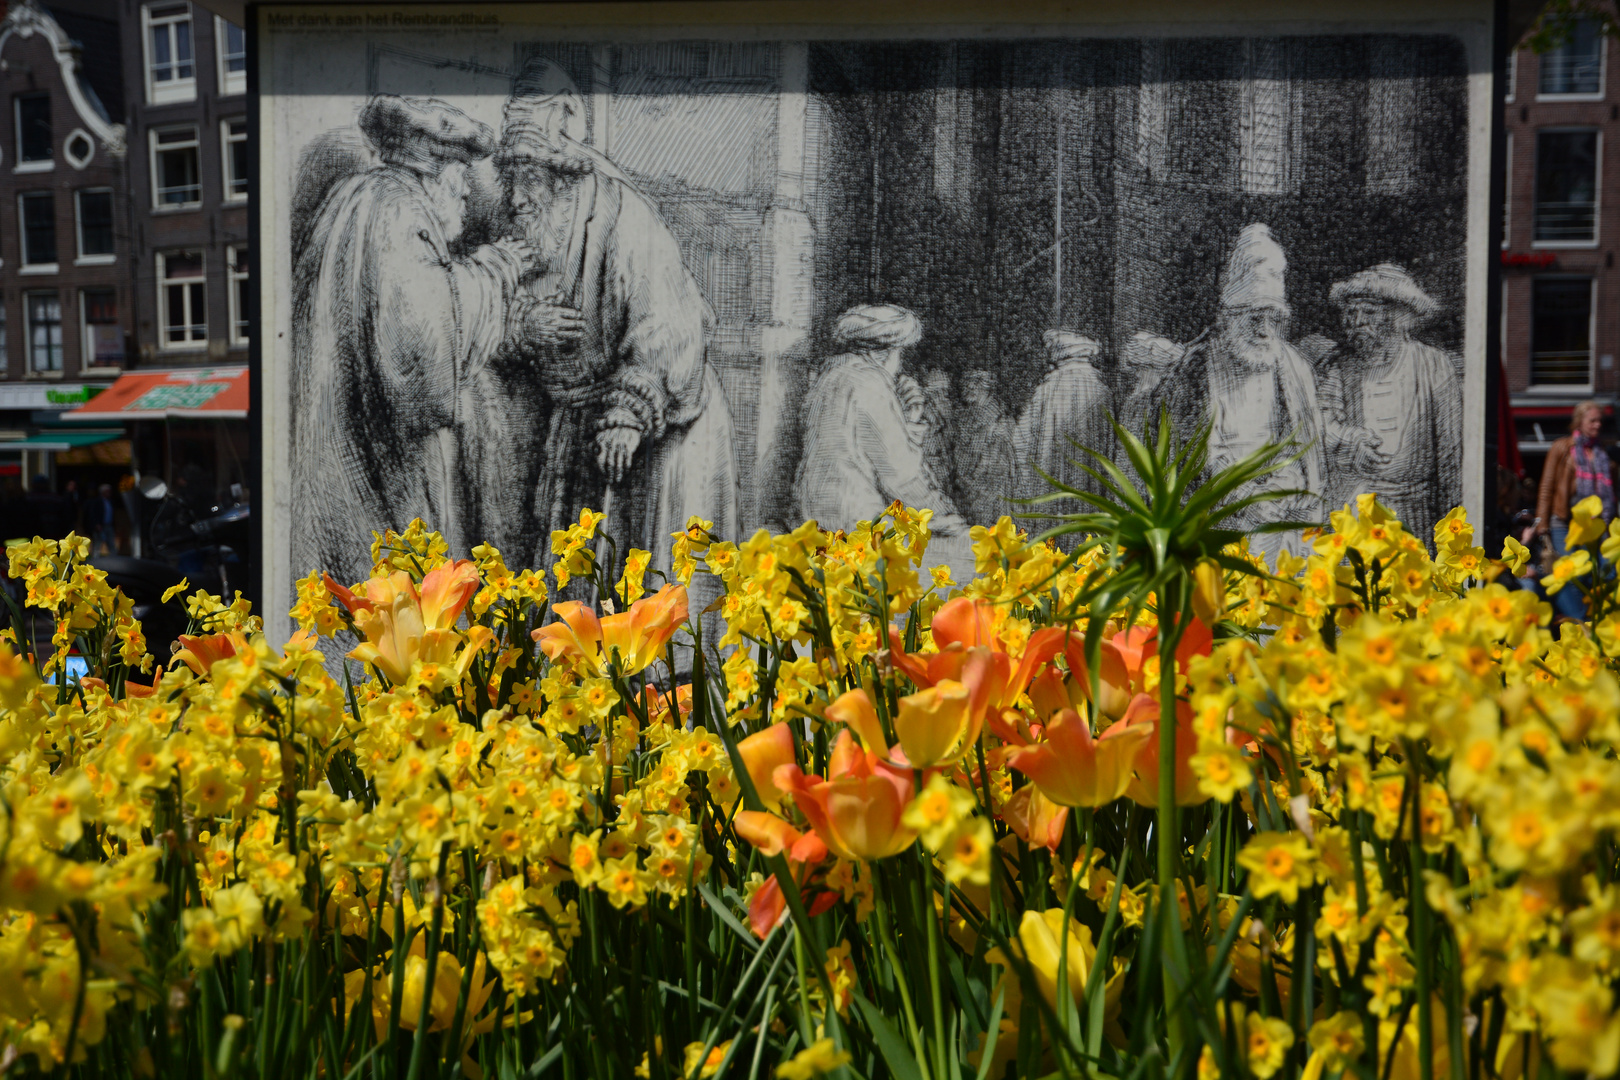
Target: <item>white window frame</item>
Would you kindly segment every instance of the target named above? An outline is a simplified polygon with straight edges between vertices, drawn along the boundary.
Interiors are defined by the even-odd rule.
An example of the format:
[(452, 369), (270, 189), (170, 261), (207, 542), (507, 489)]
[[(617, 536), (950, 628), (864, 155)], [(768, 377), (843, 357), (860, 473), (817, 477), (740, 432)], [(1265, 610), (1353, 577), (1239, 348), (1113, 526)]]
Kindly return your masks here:
[[(1537, 128), (1536, 158), (1533, 163), (1531, 202), (1531, 218), (1532, 248), (1537, 249), (1567, 250), (1594, 249), (1600, 245), (1602, 216), (1604, 133), (1601, 127), (1590, 125), (1568, 125)], [(1595, 196), (1593, 206), (1594, 218), (1592, 240), (1538, 240), (1534, 238), (1535, 227), (1536, 179), (1539, 173), (1539, 135), (1545, 134), (1576, 133), (1577, 132), (1596, 132), (1594, 186)]]
[(249, 271), (237, 271), (237, 254), (242, 246), (234, 245), (226, 247), (227, 264), (228, 328), (228, 339), (232, 346), (247, 346), (250, 341), (250, 333), (238, 331), (248, 319), (248, 312), (240, 311), (238, 283), (247, 281), (250, 276)]
[(49, 95), (45, 93), (28, 92), (13, 95), (13, 151), (16, 162), (13, 167), (13, 173), (28, 173), (53, 171), (55, 167), (55, 144), (54, 113), (52, 118), (53, 124), (52, 136), (50, 143), (52, 152), (51, 157), (45, 160), (31, 161), (23, 161), (21, 144), (22, 136), (20, 113), (21, 100), (26, 97), (45, 97), (49, 102)]
[[(166, 352), (193, 352), (206, 350), (208, 346), (207, 292), (206, 277), (206, 252), (199, 249), (159, 252), (156, 256), (159, 318), (158, 323), (159, 350)], [(202, 339), (176, 343), (169, 341), (167, 290), (171, 287), (167, 272), (167, 262), (170, 256), (185, 256), (195, 254), (202, 263), (203, 273), (199, 278), (175, 279), (186, 289), (184, 304), (188, 320), (184, 326), (202, 326)], [(199, 313), (191, 311), (191, 283), (200, 283), (202, 287), (200, 322), (189, 321)]]
[[(1540, 79), (1538, 74), (1535, 101), (1602, 101), (1606, 95), (1608, 36), (1599, 33), (1599, 78), (1597, 91), (1593, 93), (1548, 94), (1540, 92)], [(1554, 51), (1541, 54), (1541, 63), (1545, 64)]]
[[(1527, 370), (1527, 393), (1552, 395), (1589, 394), (1593, 392), (1594, 382), (1593, 375), (1597, 359), (1598, 276), (1595, 270), (1590, 275), (1578, 273), (1563, 274), (1533, 275), (1529, 278), (1531, 295), (1529, 299), (1529, 364)], [(1535, 370), (1535, 334), (1534, 283), (1538, 277), (1587, 277), (1590, 283), (1587, 382), (1583, 384), (1561, 383), (1538, 384), (1534, 382)]]
[[(52, 261), (37, 263), (29, 262), (29, 245), (27, 239), (26, 219), (23, 207), (25, 199), (31, 196), (47, 195), (52, 197), (52, 214), (54, 220), (55, 204), (55, 192), (50, 190), (32, 190), (17, 193), (17, 216), (20, 259), (19, 275), (46, 275), (59, 273), (59, 237)], [(53, 219), (53, 234), (56, 225)]]
[[(239, 72), (230, 72), (227, 68), (227, 39), (228, 27), (234, 25), (217, 14), (214, 18), (215, 31), (217, 78), (220, 96), (238, 96), (246, 93), (246, 68)], [(245, 60), (245, 29), (243, 29), (244, 41), (244, 62)]]
[[(239, 193), (233, 192), (234, 180), (232, 169), (232, 148), (236, 143), (247, 144), (246, 116), (223, 118), (220, 123), (221, 160), (224, 195), (224, 202), (247, 202), (250, 193), (245, 189)], [(232, 123), (239, 123), (244, 127), (240, 137), (233, 136), (231, 132)], [(244, 181), (251, 183), (251, 177), (243, 176)]]
[(57, 323), (59, 336), (62, 332), (61, 299), (59, 290), (24, 290), (21, 295), (23, 304), (25, 369), (27, 374), (36, 377), (60, 377), (65, 367), (65, 335), (59, 346), (59, 366), (52, 368), (37, 368), (34, 363), (33, 342), (33, 329), (30, 299), (36, 296), (55, 295), (59, 312)]
[[(120, 370), (119, 366), (114, 365), (98, 364), (92, 351), (87, 308), (87, 294), (91, 291), (108, 291), (113, 292), (117, 304), (117, 289), (111, 285), (77, 289), (79, 300), (81, 357), (80, 362), (81, 372), (107, 372)], [(127, 364), (128, 358), (127, 354), (124, 360)]]
[(1505, 78), (1505, 94), (1504, 99), (1506, 103), (1514, 103), (1516, 94), (1518, 52), (1517, 49), (1510, 51), (1506, 61)]
[[(149, 167), (151, 183), (153, 209), (160, 211), (185, 211), (199, 209), (203, 204), (200, 147), (200, 130), (196, 124), (181, 124), (169, 126), (155, 127), (149, 130)], [(181, 150), (188, 147), (195, 151), (197, 160), (197, 198), (193, 201), (182, 203), (167, 203), (161, 200), (159, 180), (160, 174), (157, 162), (160, 146), (163, 151)], [(159, 135), (188, 129), (192, 133), (189, 142), (159, 144)]]
[[(154, 105), (196, 100), (196, 39), (194, 14), (188, 2), (185, 14), (165, 16), (154, 19), (151, 12), (152, 4), (142, 4), (142, 36), (143, 76), (147, 102)], [(162, 26), (168, 27), (172, 51), (175, 40), (173, 26), (183, 21), (191, 22), (192, 76), (183, 78), (179, 77), (159, 82), (153, 80), (152, 32), (155, 27)], [(169, 3), (158, 3), (158, 7), (168, 7)], [(171, 63), (179, 64), (178, 58)]]
[[(84, 250), (82, 227), (82, 196), (91, 193), (107, 193), (110, 197), (114, 194), (112, 188), (99, 186), (74, 190), (75, 266), (108, 265), (115, 263), (118, 257), (116, 251), (109, 253), (86, 254)], [(116, 233), (113, 240), (116, 248)]]

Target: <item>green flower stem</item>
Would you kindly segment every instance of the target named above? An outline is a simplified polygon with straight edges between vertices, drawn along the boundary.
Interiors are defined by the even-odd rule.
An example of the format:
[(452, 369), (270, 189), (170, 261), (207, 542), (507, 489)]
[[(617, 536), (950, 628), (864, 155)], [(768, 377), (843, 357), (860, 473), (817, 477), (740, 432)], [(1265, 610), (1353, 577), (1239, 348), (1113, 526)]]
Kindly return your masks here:
[(1433, 1024), (1431, 995), (1433, 982), (1430, 913), (1427, 902), (1424, 879), (1425, 859), (1422, 843), (1422, 804), (1421, 771), (1415, 747), (1408, 744), (1405, 748), (1410, 770), (1411, 834), (1409, 845), (1411, 864), (1410, 899), (1414, 938), (1419, 1048), (1418, 1060), (1421, 1080), (1434, 1080), (1433, 1050)]
[(944, 1019), (943, 987), (941, 983), (939, 918), (933, 910), (933, 896), (931, 859), (925, 853), (921, 855), (923, 875), (922, 882), (923, 908), (919, 913), (927, 923), (927, 956), (933, 1030), (934, 1070), (939, 1077), (948, 1075), (946, 1063), (944, 1059), (948, 1039)]
[(930, 1071), (927, 1066), (927, 1053), (918, 1024), (908, 985), (906, 970), (900, 959), (893, 931), (888, 890), (883, 881), (883, 875), (873, 866), (874, 909), (877, 919), (880, 942), (891, 967), (900, 994), (907, 1031), (917, 1060), (926, 1080)]
[(1156, 824), (1157, 840), (1157, 878), (1162, 927), (1161, 958), (1168, 1062), (1180, 1062), (1186, 1039), (1180, 1012), (1187, 989), (1176, 961), (1182, 953), (1176, 888), (1178, 876), (1180, 826), (1176, 795), (1176, 755), (1177, 717), (1176, 652), (1185, 631), (1183, 583), (1175, 577), (1166, 582), (1159, 604), (1160, 717), (1158, 726), (1159, 764)]

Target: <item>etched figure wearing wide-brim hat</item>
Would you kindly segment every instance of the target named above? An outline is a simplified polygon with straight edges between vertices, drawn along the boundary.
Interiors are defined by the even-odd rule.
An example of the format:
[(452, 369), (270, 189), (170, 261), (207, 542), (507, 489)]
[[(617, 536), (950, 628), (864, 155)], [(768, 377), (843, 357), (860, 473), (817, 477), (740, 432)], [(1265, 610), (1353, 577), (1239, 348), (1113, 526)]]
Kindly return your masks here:
[(469, 164), (490, 155), (495, 146), (492, 130), (449, 103), (429, 98), (377, 95), (361, 107), (356, 122), (382, 163), (333, 185), (321, 204), (294, 266), (292, 466), (293, 560), (298, 565), (323, 566), (344, 582), (363, 579), (371, 569), (366, 554), (373, 529), (403, 529), (417, 516), (462, 552), (475, 522), (466, 482), (466, 387), (503, 343), (524, 260), (522, 244), (507, 240), (455, 254), (463, 229)]
[(542, 548), (552, 531), (576, 522), (583, 507), (608, 511), (607, 529), (621, 545), (653, 552), (652, 569), (670, 573), (669, 538), (695, 516), (714, 522), (718, 535), (736, 535), (737, 479), (733, 430), (723, 390), (705, 355), (713, 314), (658, 208), (611, 160), (583, 142), (587, 129), (583, 99), (568, 72), (551, 60), (533, 57), (515, 77), (495, 157), (510, 200), (513, 229), (534, 253), (523, 287), (528, 307), (517, 345), (530, 360), (544, 411), (533, 437), (541, 447), (521, 513), (536, 524)]
[(1333, 284), (1328, 296), (1339, 309), (1346, 344), (1324, 363), (1320, 396), (1336, 487), (1330, 494), (1340, 504), (1361, 492), (1373, 492), (1412, 533), (1425, 537), (1450, 505), (1446, 495), (1460, 476), (1462, 427), (1461, 380), (1456, 362), (1444, 352), (1414, 339), (1414, 330), (1439, 311), (1439, 304), (1400, 266), (1383, 262)]

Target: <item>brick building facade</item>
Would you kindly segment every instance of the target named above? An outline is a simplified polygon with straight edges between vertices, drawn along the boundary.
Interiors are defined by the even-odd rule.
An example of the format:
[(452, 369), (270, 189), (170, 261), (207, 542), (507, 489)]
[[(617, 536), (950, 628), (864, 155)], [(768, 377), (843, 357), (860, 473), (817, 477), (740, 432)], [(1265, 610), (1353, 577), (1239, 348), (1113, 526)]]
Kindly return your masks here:
[(143, 366), (247, 362), (247, 317), (248, 216), (246, 50), (242, 30), (192, 3), (115, 0), (123, 28), (123, 69), (129, 131), (129, 218), (135, 254), (136, 347)]
[(1612, 406), (1620, 390), (1620, 274), (1613, 255), (1620, 242), (1620, 39), (1604, 38), (1595, 22), (1581, 22), (1563, 46), (1541, 54), (1524, 48), (1510, 56), (1505, 112), (1508, 163), (1502, 251), (1503, 359), (1526, 469), (1536, 476), (1549, 443), (1567, 432), (1571, 405), (1594, 397)]

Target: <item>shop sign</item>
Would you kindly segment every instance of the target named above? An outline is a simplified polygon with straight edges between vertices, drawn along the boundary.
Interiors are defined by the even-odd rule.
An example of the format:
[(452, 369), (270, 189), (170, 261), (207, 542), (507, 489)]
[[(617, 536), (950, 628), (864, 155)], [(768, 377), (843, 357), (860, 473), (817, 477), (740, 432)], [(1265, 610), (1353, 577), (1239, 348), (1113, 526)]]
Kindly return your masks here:
[(0, 409), (54, 410), (59, 411), (76, 408), (85, 404), (106, 389), (106, 385), (86, 384), (26, 385), (0, 386)]

